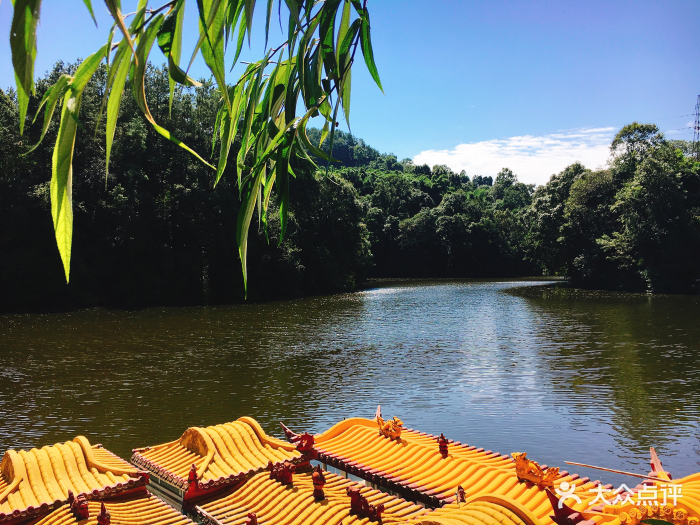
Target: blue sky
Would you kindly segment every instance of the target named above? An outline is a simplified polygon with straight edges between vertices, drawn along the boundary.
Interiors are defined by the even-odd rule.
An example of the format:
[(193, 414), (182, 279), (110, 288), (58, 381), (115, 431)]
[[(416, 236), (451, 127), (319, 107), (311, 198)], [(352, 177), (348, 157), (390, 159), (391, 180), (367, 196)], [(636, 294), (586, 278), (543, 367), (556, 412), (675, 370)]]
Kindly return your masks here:
[[(431, 164), (444, 163), (470, 174), (494, 175), (502, 167), (509, 166), (526, 182), (545, 183), (549, 176), (577, 159), (592, 168), (606, 163), (609, 140), (620, 127), (635, 120), (656, 123), (672, 138), (692, 139), (692, 114), (700, 88), (700, 72), (696, 29), (700, 26), (700, 1), (631, 2), (503, 1), (474, 2), (369, 0), (375, 54), (386, 95), (377, 90), (361, 62), (354, 71), (351, 121), (353, 133), (381, 151)], [(38, 40), (37, 75), (43, 74), (57, 59), (72, 61), (97, 49), (105, 41), (110, 24), (103, 2), (94, 1), (100, 27), (95, 28), (81, 0), (46, 0)], [(8, 38), (0, 49), (0, 87), (13, 85)], [(262, 21), (264, 5), (260, 3), (252, 48), (242, 60), (258, 57), (263, 49)], [(12, 2), (0, 0), (0, 33), (9, 36)], [(210, 76), (201, 59), (193, 66), (194, 77)], [(193, 48), (195, 24), (190, 22), (190, 32), (185, 35), (185, 48)], [(271, 43), (280, 42), (279, 26), (272, 26)], [(188, 17), (194, 23), (195, 2), (188, 1)], [(155, 49), (151, 58), (160, 63), (164, 57)], [(123, 0), (125, 13), (137, 2)]]

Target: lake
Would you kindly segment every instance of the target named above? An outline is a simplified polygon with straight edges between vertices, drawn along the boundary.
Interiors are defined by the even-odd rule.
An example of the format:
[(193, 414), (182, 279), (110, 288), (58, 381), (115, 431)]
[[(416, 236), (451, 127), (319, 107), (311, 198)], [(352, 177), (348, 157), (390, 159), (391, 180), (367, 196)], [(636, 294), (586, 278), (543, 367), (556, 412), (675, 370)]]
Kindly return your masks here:
[(360, 292), (280, 302), (213, 307), (155, 308), (136, 311), (93, 309), (60, 314), (0, 315), (0, 450), (27, 448), (69, 440), (79, 433), (128, 459), (131, 449), (177, 439), (187, 427), (212, 425), (250, 414), (270, 433), (280, 436), (279, 420), (297, 431), (321, 432), (343, 418), (354, 416), (372, 418), (379, 403), (384, 417), (399, 416), (407, 426), (503, 453), (526, 452), (531, 459), (610, 483), (635, 483), (634, 479), (563, 464), (568, 460), (640, 473), (649, 472), (649, 447), (654, 445), (666, 469), (677, 478), (700, 470), (700, 296), (655, 296), (580, 291), (535, 281), (452, 281), (388, 282)]

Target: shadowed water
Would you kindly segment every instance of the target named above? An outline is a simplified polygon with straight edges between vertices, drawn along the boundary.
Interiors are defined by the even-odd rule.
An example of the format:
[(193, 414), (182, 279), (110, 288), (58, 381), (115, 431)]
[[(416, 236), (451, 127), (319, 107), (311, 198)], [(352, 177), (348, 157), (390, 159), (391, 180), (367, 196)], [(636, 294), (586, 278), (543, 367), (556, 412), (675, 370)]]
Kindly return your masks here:
[(223, 423), (247, 414), (256, 418), (269, 433), (279, 434), (279, 420), (296, 430), (321, 431), (348, 416), (372, 417), (379, 403), (385, 417), (398, 415), (408, 426), (503, 453), (525, 451), (537, 461), (614, 483), (634, 480), (563, 464), (566, 459), (642, 473), (648, 472), (649, 445), (655, 447), (666, 467), (677, 478), (700, 470), (699, 414), (700, 388), (700, 298), (696, 296), (651, 296), (580, 292), (523, 282), (464, 281), (394, 283), (357, 293), (274, 303), (218, 307), (160, 308), (131, 312), (98, 309), (62, 314), (0, 316), (0, 450), (41, 446), (83, 435), (128, 459), (131, 449), (177, 439), (187, 427)]

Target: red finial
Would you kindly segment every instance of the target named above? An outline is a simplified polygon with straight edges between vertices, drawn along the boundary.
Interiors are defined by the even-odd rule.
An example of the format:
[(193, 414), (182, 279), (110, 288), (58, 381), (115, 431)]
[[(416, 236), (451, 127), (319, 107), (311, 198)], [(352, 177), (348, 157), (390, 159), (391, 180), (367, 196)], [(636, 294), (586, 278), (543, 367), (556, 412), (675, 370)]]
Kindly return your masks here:
[(314, 470), (312, 477), (312, 481), (314, 489), (313, 494), (314, 498), (318, 501), (324, 500), (325, 496), (323, 490), (326, 482), (325, 477), (321, 468), (319, 464)]
[(443, 458), (446, 458), (448, 454), (448, 441), (445, 437), (444, 434), (440, 433), (442, 434), (437, 438), (439, 449), (439, 451)]
[(255, 512), (252, 512), (248, 513), (247, 518), (245, 522), (245, 525), (258, 525), (258, 523), (257, 516)]
[(97, 517), (97, 524), (100, 525), (110, 525), (111, 521), (111, 516), (109, 512), (107, 512), (104, 502), (102, 502), (101, 506), (101, 510)]
[(196, 464), (192, 464), (192, 466), (189, 472), (188, 477), (188, 483), (191, 485), (196, 485), (198, 480), (197, 472), (197, 468)]

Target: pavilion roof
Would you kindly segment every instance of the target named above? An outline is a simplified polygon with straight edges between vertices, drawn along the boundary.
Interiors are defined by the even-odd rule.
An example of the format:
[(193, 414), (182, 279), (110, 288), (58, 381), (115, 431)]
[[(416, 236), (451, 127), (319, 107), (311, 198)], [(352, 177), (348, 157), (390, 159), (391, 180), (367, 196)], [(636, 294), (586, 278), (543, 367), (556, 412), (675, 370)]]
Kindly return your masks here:
[(75, 495), (83, 493), (93, 498), (105, 498), (120, 494), (146, 485), (148, 479), (133, 466), (98, 445), (91, 445), (85, 437), (79, 435), (74, 440), (36, 449), (16, 451), (12, 449), (5, 452), (0, 465), (0, 522), (42, 515), (66, 502), (69, 496), (69, 491)]
[(180, 439), (165, 444), (133, 450), (132, 462), (180, 488), (187, 489), (189, 484), (188, 477), (193, 464), (196, 469), (196, 480), (203, 490), (224, 483), (242, 480), (244, 476), (253, 474), (267, 467), (268, 463), (279, 464), (286, 460), (298, 460), (301, 456), (294, 445), (267, 435), (253, 418), (244, 417), (232, 422), (203, 428), (199, 427), (191, 427), (184, 432)]

